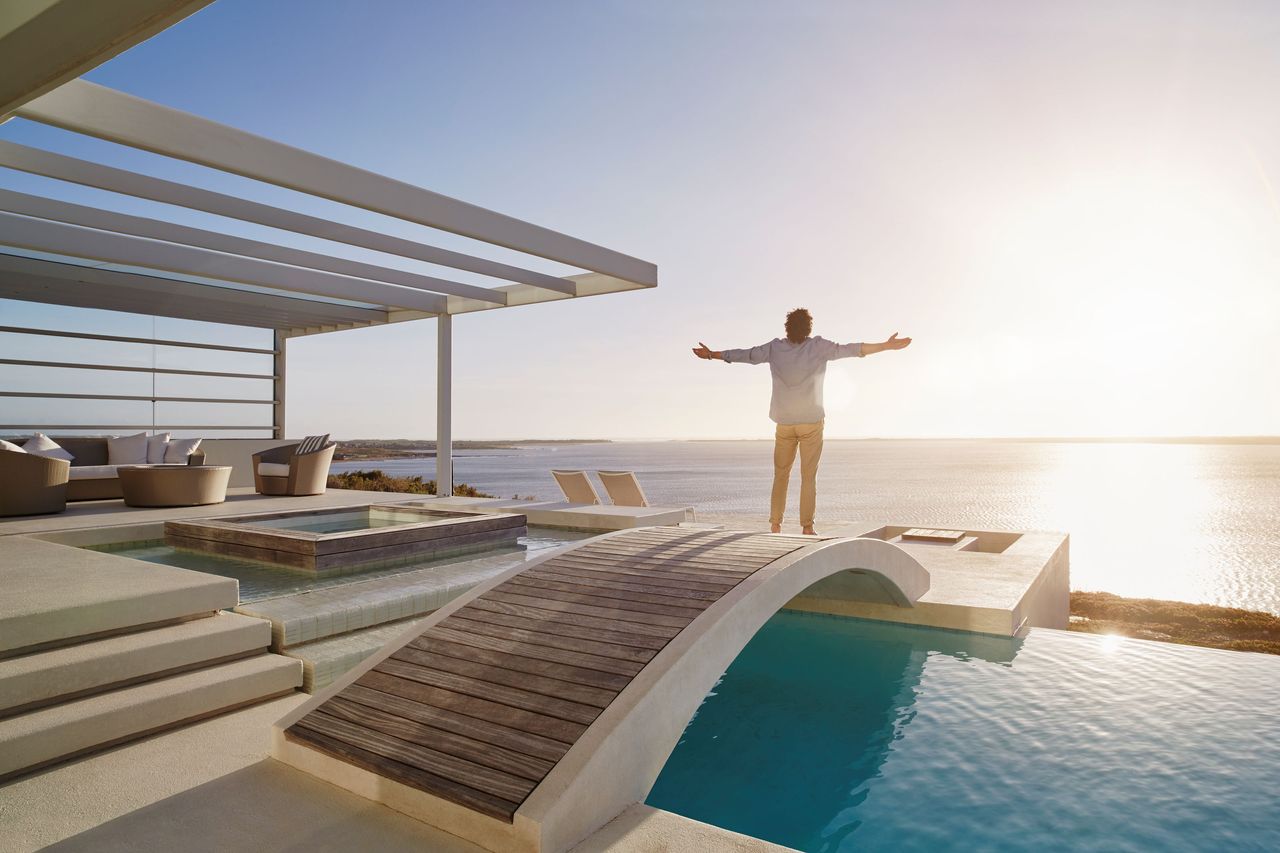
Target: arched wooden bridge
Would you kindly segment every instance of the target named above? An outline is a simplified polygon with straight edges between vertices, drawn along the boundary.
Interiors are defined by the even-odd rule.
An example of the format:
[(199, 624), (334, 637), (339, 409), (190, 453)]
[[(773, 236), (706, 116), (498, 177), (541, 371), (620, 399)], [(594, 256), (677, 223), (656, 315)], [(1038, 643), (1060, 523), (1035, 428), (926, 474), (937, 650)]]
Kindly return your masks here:
[(824, 585), (824, 593), (909, 607), (929, 588), (929, 575), (906, 551), (878, 539), (827, 539), (665, 527), (618, 532), (532, 561), (460, 597), (277, 724), (275, 757), (493, 850), (561, 850), (582, 839), (630, 804), (644, 799), (688, 721), (714, 682), (766, 620), (794, 597), (819, 581), (839, 574), (841, 583)]

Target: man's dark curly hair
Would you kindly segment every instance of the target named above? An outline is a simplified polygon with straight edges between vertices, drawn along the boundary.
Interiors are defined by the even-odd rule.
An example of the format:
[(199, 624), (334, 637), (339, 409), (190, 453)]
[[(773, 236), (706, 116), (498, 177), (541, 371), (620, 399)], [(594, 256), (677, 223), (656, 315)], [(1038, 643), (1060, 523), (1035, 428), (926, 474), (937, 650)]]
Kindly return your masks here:
[(786, 337), (790, 342), (799, 344), (809, 337), (812, 331), (812, 317), (806, 308), (797, 308), (787, 314), (785, 323)]

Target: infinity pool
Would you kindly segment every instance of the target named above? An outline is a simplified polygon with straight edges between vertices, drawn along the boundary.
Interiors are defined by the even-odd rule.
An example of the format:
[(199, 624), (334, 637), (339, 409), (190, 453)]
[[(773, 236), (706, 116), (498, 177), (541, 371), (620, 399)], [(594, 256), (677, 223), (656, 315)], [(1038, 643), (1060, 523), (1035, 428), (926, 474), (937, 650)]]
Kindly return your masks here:
[(695, 715), (647, 799), (649, 805), (805, 851), (1071, 850), (1142, 851), (1280, 851), (1280, 658), (1036, 629), (1023, 641), (784, 611), (772, 619), (742, 652)]

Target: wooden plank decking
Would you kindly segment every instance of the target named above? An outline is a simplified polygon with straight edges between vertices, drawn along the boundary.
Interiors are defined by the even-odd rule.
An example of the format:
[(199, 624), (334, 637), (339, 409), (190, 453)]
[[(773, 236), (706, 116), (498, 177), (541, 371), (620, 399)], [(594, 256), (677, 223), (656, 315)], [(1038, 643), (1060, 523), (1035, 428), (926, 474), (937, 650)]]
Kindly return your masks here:
[(586, 729), (659, 651), (708, 607), (753, 572), (809, 543), (796, 539), (726, 531), (694, 531), (675, 527), (637, 530), (585, 545), (532, 567), (478, 597), (427, 630), (286, 730), (286, 737), (380, 775), (506, 821)]

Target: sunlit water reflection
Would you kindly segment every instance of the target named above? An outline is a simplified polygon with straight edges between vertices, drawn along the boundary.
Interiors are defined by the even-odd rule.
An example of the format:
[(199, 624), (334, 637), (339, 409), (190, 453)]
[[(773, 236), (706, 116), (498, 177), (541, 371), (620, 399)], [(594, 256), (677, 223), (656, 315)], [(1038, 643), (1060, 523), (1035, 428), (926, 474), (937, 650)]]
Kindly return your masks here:
[[(843, 521), (898, 521), (938, 526), (1062, 530), (1071, 534), (1071, 571), (1073, 588), (1280, 611), (1280, 445), (1231, 445), (930, 441), (827, 441), (819, 480), (819, 524), (829, 527)], [(771, 466), (770, 442), (639, 442), (607, 444), (532, 446), (512, 451), (468, 451), (456, 460), (456, 478), (496, 494), (557, 498), (551, 467), (636, 470), (653, 504), (694, 505), (702, 515), (738, 516), (757, 524), (766, 518)], [(395, 462), (348, 463), (336, 469), (380, 467), (394, 473), (434, 473), (430, 459)], [(795, 520), (795, 486), (788, 518)]]

